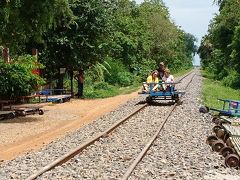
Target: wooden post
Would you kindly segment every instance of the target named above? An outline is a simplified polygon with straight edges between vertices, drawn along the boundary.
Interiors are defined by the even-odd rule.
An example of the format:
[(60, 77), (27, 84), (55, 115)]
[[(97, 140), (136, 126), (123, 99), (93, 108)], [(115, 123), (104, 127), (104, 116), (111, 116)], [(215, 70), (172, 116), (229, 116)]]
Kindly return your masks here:
[(5, 47), (4, 47), (2, 51), (3, 58), (6, 63), (10, 63), (10, 57), (9, 52), (9, 48)]
[(70, 74), (71, 86), (71, 96), (74, 97), (73, 88), (73, 70), (70, 70)]
[(36, 61), (38, 61), (38, 49), (34, 48), (32, 48), (32, 55), (35, 56), (36, 56)]

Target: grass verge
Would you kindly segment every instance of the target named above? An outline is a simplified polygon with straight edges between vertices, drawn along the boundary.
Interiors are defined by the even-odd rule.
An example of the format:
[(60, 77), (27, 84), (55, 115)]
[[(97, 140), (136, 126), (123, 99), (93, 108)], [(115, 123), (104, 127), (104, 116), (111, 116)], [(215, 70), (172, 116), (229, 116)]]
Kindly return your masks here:
[[(97, 83), (99, 84), (85, 86), (84, 91), (84, 96), (87, 98), (93, 99), (96, 98), (104, 98), (116, 96), (116, 95), (127, 94), (137, 91), (141, 88), (141, 83), (135, 82), (133, 85), (125, 87), (114, 86), (104, 82), (100, 82), (102, 83)], [(191, 68), (186, 70), (182, 70), (179, 72), (174, 74), (174, 77), (178, 77), (183, 75), (191, 71), (193, 69)]]
[(84, 90), (84, 96), (87, 98), (93, 99), (96, 98), (104, 98), (111, 97), (122, 94), (128, 94), (136, 91), (139, 90), (141, 84), (137, 83), (131, 86), (123, 87), (115, 86), (107, 84), (106, 84), (105, 88), (87, 87)]
[(202, 98), (204, 105), (210, 107), (220, 109), (222, 109), (222, 105), (223, 105), (222, 101), (219, 101), (217, 100), (218, 98), (225, 99), (240, 100), (240, 90), (236, 90), (229, 87), (226, 87), (221, 84), (221, 82), (212, 80), (212, 79), (205, 78), (203, 81)]
[[(104, 98), (111, 97), (122, 94), (128, 94), (137, 91), (141, 88), (142, 84), (138, 82), (134, 82), (133, 85), (125, 87), (114, 86), (109, 84), (105, 82), (98, 82), (100, 83), (90, 84), (86, 84), (84, 88), (84, 96), (87, 98), (93, 99), (96, 98)], [(187, 69), (182, 70), (177, 73), (174, 74), (175, 77), (178, 77), (183, 75), (191, 71), (193, 69), (191, 68), (186, 70)]]
[(172, 74), (175, 76), (173, 77), (176, 77), (182, 76), (188, 73), (192, 70), (194, 69), (192, 68), (188, 68), (190, 69), (185, 69), (181, 70), (177, 73)]

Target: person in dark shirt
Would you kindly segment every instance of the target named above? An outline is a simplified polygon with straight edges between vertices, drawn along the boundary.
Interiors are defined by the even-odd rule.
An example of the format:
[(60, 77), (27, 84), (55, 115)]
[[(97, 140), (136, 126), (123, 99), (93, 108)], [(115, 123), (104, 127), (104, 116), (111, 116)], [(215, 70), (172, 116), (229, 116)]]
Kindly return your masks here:
[(83, 91), (84, 77), (84, 71), (83, 70), (79, 70), (77, 75), (76, 75), (73, 77), (77, 80), (78, 84), (78, 93), (75, 95), (78, 96), (78, 98), (83, 98)]
[(165, 73), (165, 66), (164, 62), (160, 62), (159, 64), (158, 75), (160, 80), (162, 80), (163, 77)]

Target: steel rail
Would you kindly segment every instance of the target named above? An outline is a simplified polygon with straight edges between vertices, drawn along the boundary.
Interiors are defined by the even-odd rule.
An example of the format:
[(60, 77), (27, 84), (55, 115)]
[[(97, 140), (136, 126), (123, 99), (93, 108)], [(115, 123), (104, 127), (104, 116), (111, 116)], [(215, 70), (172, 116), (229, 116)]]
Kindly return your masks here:
[(179, 79), (177, 82), (181, 82), (182, 80), (183, 79), (187, 77), (188, 76), (193, 73), (194, 69), (192, 70), (188, 73)]
[(122, 119), (103, 132), (100, 133), (94, 137), (79, 145), (79, 146), (68, 153), (60, 157), (51, 163), (45, 166), (41, 169), (26, 179), (29, 180), (33, 180), (37, 178), (37, 177), (50, 170), (57, 166), (61, 165), (69, 160), (73, 157), (80, 153), (81, 151), (87, 147), (92, 144), (96, 141), (105, 136), (111, 132), (127, 120), (136, 114), (147, 106), (149, 105), (147, 103), (136, 110), (126, 117)]
[[(126, 172), (122, 177), (121, 180), (127, 180), (132, 173), (133, 171), (145, 155), (149, 149), (152, 145), (154, 141), (155, 141), (162, 130), (164, 126), (174, 110), (176, 108), (177, 104), (175, 104), (171, 109), (171, 110), (167, 115), (163, 122), (161, 123), (159, 128), (158, 128), (156, 132), (148, 142), (143, 149), (139, 154), (137, 157), (129, 167)], [(192, 81), (195, 75), (195, 73), (194, 73), (191, 79), (188, 83), (184, 89), (186, 90)]]
[[(44, 173), (56, 167), (61, 165), (69, 160), (78, 154), (84, 149), (95, 142), (96, 141), (105, 136), (111, 132), (127, 120), (136, 114), (147, 106), (149, 105), (147, 104), (145, 104), (135, 111), (126, 117), (122, 119), (103, 132), (90, 139), (89, 139), (85, 142), (79, 145), (79, 146), (68, 153), (58, 158), (49, 164), (45, 166), (41, 169), (27, 178), (27, 180), (33, 180), (35, 179)], [(180, 81), (191, 74), (192, 72), (191, 70), (191, 72), (184, 76), (178, 81)], [(177, 105), (174, 105), (174, 109), (176, 106)], [(170, 115), (172, 113), (169, 113), (169, 117)]]

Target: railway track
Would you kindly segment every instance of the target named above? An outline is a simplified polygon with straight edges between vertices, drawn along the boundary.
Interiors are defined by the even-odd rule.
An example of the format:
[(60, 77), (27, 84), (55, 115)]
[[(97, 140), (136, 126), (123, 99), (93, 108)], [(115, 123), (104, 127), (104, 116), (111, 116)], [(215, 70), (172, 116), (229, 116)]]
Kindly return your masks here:
[[(170, 111), (164, 120), (160, 125), (155, 134), (154, 134), (146, 145), (141, 152), (134, 161), (129, 167), (126, 172), (121, 179), (123, 180), (127, 180), (133, 171), (141, 160), (145, 155), (155, 140), (156, 139), (163, 128), (165, 124), (174, 110), (176, 108), (177, 104), (174, 104)], [(192, 81), (195, 75), (196, 74), (194, 74), (189, 82), (184, 89), (185, 90), (187, 89), (189, 85)], [(184, 76), (181, 80), (188, 76), (187, 74), (186, 76)]]
[[(137, 115), (139, 116), (139, 112), (144, 110), (144, 109), (149, 105), (145, 104), (141, 106), (137, 109), (137, 110), (133, 112), (126, 117), (117, 122), (109, 128), (103, 132), (90, 139), (76, 148), (70, 152), (57, 159), (44, 167), (35, 173), (28, 177), (28, 180), (33, 179), (35, 179), (41, 175), (52, 169), (57, 167), (58, 166), (62, 165), (74, 157), (85, 149), (91, 148), (89, 147), (97, 141), (108, 137), (110, 133), (114, 131), (117, 132), (116, 128), (118, 127), (128, 120), (130, 121), (132, 119)], [(149, 148), (150, 148), (152, 144), (159, 134), (159, 133), (163, 128), (169, 117), (176, 107), (176, 103), (175, 105), (168, 107), (163, 110), (166, 111), (166, 109), (168, 113), (166, 113), (163, 119), (162, 118), (160, 124), (158, 124), (160, 122), (156, 121), (153, 121), (153, 125), (158, 123), (156, 130), (153, 136), (149, 136), (150, 141), (146, 140), (145, 141), (143, 145), (142, 143), (140, 150), (142, 149), (137, 157), (132, 163), (126, 171), (123, 176), (122, 179), (127, 179), (131, 174), (134, 169), (144, 156)], [(190, 80), (187, 84), (187, 85), (184, 89), (188, 87), (192, 80), (194, 76), (194, 72), (191, 72), (185, 76), (180, 79), (179, 81), (181, 81), (187, 77), (191, 76)], [(161, 113), (164, 114), (163, 112)]]

